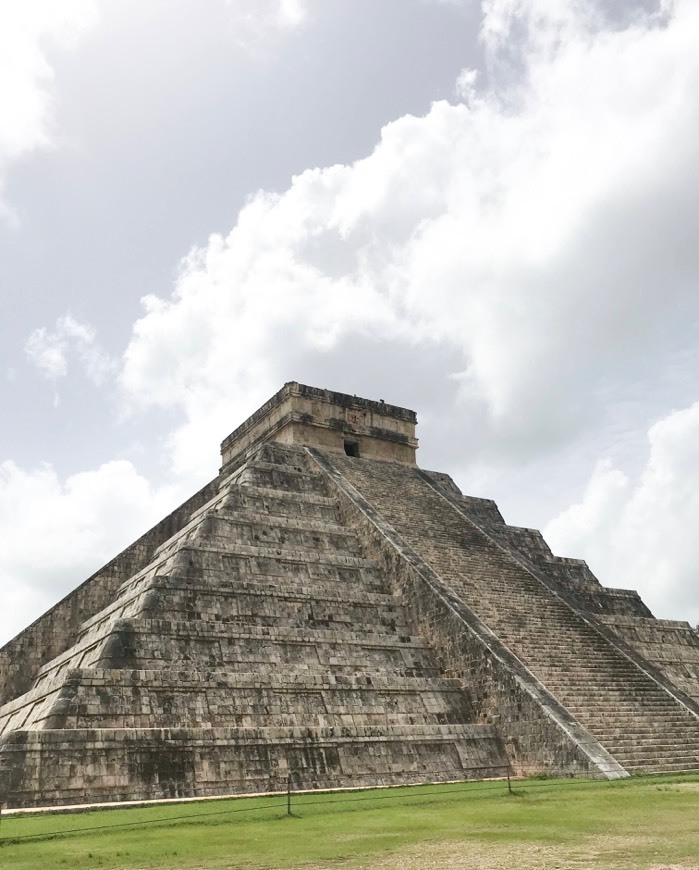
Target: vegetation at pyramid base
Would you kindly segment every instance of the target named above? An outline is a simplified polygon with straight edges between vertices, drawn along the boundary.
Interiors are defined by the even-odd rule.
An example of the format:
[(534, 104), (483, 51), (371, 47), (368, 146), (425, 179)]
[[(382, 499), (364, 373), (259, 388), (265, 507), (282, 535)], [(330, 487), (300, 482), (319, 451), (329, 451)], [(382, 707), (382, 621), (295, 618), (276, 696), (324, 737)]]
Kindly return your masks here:
[(537, 868), (568, 865), (563, 861), (577, 860), (580, 866), (620, 868), (670, 864), (674, 867), (696, 867), (699, 851), (696, 811), (699, 804), (699, 775), (679, 777), (642, 777), (612, 782), (581, 780), (532, 780), (517, 782), (511, 795), (505, 782), (465, 783), (353, 792), (293, 795), (291, 816), (287, 815), (286, 797), (280, 796), (95, 811), (76, 814), (5, 816), (0, 825), (0, 864), (4, 870), (70, 868), (74, 870), (137, 870), (178, 870), (244, 868), (392, 867), (417, 868), (428, 858), (445, 866)]

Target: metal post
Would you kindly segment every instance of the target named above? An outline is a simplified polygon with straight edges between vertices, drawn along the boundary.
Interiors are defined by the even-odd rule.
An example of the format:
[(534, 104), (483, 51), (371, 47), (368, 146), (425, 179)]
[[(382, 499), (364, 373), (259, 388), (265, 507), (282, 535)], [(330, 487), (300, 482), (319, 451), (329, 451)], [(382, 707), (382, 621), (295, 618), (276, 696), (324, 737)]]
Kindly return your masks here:
[(508, 763), (507, 770), (507, 776), (508, 792), (510, 795), (513, 794), (511, 783), (510, 767)]
[(291, 773), (289, 773), (287, 777), (287, 815), (291, 816)]

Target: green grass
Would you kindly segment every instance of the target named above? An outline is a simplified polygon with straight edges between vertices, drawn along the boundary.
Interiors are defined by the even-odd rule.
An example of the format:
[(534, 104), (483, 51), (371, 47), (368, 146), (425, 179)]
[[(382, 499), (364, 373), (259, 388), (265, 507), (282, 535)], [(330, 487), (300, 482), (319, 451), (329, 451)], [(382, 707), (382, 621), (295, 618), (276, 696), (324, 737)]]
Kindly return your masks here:
[[(360, 862), (395, 858), (395, 867), (405, 863), (401, 857), (422, 849), (454, 848), (494, 855), (501, 849), (520, 859), (501, 866), (535, 867), (543, 863), (526, 863), (526, 848), (561, 850), (588, 862), (575, 865), (615, 868), (647, 867), (654, 862), (699, 866), (699, 775), (669, 778), (639, 778), (613, 783), (572, 780), (548, 780), (517, 783), (515, 795), (508, 795), (505, 783), (479, 783), (295, 796), (292, 803), (293, 817), (287, 817), (285, 797), (245, 799), (68, 814), (4, 816), (0, 827), (0, 867), (4, 870), (23, 868), (86, 870), (117, 868), (147, 870), (178, 868), (291, 868), (309, 865), (349, 868)], [(483, 861), (482, 867), (500, 866)]]

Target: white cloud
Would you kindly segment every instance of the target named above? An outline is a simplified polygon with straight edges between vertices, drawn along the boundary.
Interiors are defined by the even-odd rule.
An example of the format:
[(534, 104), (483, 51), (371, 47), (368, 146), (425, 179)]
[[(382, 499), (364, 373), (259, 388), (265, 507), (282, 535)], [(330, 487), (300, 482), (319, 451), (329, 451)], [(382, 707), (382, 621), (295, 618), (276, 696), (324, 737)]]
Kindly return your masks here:
[(239, 46), (253, 53), (268, 49), (275, 44), (278, 39), (301, 26), (307, 20), (311, 0), (226, 0), (233, 26), (234, 37)]
[(0, 464), (0, 521), (3, 531), (0, 541), (0, 586), (4, 606), (0, 612), (0, 645), (22, 626), (28, 624), (44, 610), (85, 579), (172, 509), (177, 493), (168, 489), (154, 490), (128, 461), (111, 461), (94, 470), (74, 475), (62, 482), (50, 465), (27, 471), (8, 461)]
[[(607, 458), (598, 462), (587, 484), (581, 501), (567, 508), (547, 525), (543, 534), (556, 553), (581, 557), (583, 553), (591, 565), (601, 565), (609, 557), (611, 540), (619, 525), (633, 488), (631, 479), (613, 465), (611, 460)], [(617, 579), (606, 576), (604, 585), (617, 584)]]
[(91, 382), (99, 386), (115, 370), (115, 362), (100, 347), (96, 340), (94, 329), (87, 324), (76, 320), (69, 314), (57, 319), (55, 328), (52, 332), (43, 327), (35, 329), (29, 336), (25, 344), (25, 352), (34, 365), (49, 379), (55, 380), (67, 374), (69, 356), (73, 354)]
[[(462, 357), (457, 376), (463, 401), (459, 412), (469, 432), (480, 429), (543, 448), (576, 432), (596, 415), (601, 393), (614, 396), (637, 368), (663, 358), (663, 335), (699, 316), (695, 288), (699, 265), (699, 179), (695, 170), (695, 148), (699, 135), (699, 7), (690, 0), (678, 0), (666, 20), (641, 12), (625, 27), (589, 14), (584, 4), (494, 0), (484, 6), (490, 65), (504, 64), (508, 73), (489, 88), (467, 72), (460, 79), (464, 104), (436, 103), (425, 117), (405, 117), (385, 126), (375, 152), (355, 164), (304, 171), (282, 195), (260, 192), (251, 198), (228, 237), (215, 236), (186, 260), (171, 299), (147, 298), (125, 357), (122, 384), (132, 406), (182, 407), (189, 423), (172, 440), (178, 470), (198, 464), (195, 431), (203, 420), (235, 419), (293, 375), (288, 369), (299, 356), (314, 354), (319, 363), (356, 336), (412, 344), (421, 351), (448, 346)], [(514, 20), (529, 33), (517, 76), (499, 57), (499, 35), (511, 32)]]
[(699, 625), (699, 555), (697, 541), (699, 522), (699, 407), (698, 403), (686, 409), (671, 413), (648, 431), (649, 453), (644, 470), (633, 479), (606, 462), (600, 464), (593, 474), (580, 502), (570, 507), (548, 525), (544, 533), (554, 552), (583, 556), (605, 585), (637, 589), (655, 614), (661, 616), (671, 613)]
[[(0, 3), (0, 197), (8, 170), (12, 163), (36, 149), (49, 147), (54, 137), (52, 113), (53, 105), (52, 89), (53, 71), (46, 52), (47, 46), (57, 46), (63, 49), (71, 48), (79, 36), (96, 21), (96, 7), (93, 0), (24, 0), (20, 3)], [(0, 214), (14, 219), (11, 208), (0, 198)]]
[[(480, 430), (500, 449), (508, 438), (543, 452), (553, 441), (575, 438), (604, 402), (624, 398), (638, 367), (664, 368), (667, 358), (663, 334), (695, 346), (699, 265), (699, 178), (696, 172), (696, 143), (699, 138), (699, 6), (690, 0), (610, 24), (590, 4), (545, 0), (492, 0), (483, 4), (487, 70), (459, 76), (460, 104), (436, 103), (425, 117), (405, 117), (386, 125), (374, 153), (352, 165), (306, 170), (282, 194), (255, 193), (228, 235), (217, 235), (185, 260), (171, 298), (146, 297), (144, 316), (135, 324), (120, 379), (128, 406), (181, 409), (186, 421), (169, 440), (173, 467), (180, 475), (209, 475), (212, 434), (224, 435), (295, 372), (297, 361), (313, 357), (318, 373), (355, 367), (371, 341), (402, 349), (387, 361), (413, 356), (457, 360), (449, 373), (460, 386), (462, 405), (446, 408), (457, 451)], [(548, 534), (560, 553), (587, 555), (606, 583), (640, 587), (660, 615), (691, 604), (691, 571), (697, 555), (688, 521), (696, 522), (696, 503), (686, 485), (697, 478), (697, 458), (691, 447), (696, 411), (690, 408), (651, 431), (651, 456), (645, 473), (636, 480), (609, 462), (599, 464), (584, 498), (549, 527)], [(17, 600), (54, 601), (57, 589), (71, 587), (163, 513), (161, 499), (127, 462), (111, 464), (61, 483), (51, 469), (28, 472), (6, 463), (0, 477), (0, 514), (8, 534), (0, 554), (0, 576)], [(25, 117), (0, 125), (0, 181), (7, 162), (50, 142), (50, 70), (40, 45), (58, 32), (60, 16), (67, 16), (67, 32), (79, 33), (88, 24), (78, 13), (93, 7), (76, 3), (31, 5), (43, 13), (18, 42)], [(53, 381), (65, 376), (74, 357), (96, 384), (110, 369), (90, 327), (66, 317), (31, 334), (26, 349), (34, 364)], [(254, 50), (304, 24), (311, 2), (230, 2), (239, 40)], [(39, 580), (39, 593), (22, 584), (27, 577)], [(660, 503), (667, 516), (653, 514)]]

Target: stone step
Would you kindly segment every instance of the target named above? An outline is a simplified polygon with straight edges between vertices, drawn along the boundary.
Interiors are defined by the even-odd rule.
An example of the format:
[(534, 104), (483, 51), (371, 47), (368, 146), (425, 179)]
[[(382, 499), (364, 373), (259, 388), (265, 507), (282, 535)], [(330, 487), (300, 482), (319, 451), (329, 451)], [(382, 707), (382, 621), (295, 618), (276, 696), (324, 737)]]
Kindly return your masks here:
[[(637, 712), (641, 709), (644, 717), (650, 714), (662, 715), (669, 712), (674, 712), (678, 710), (678, 705), (670, 699), (667, 703), (649, 704), (644, 704), (640, 709), (638, 705), (627, 704), (625, 705), (610, 705), (610, 710), (617, 710), (625, 716)], [(570, 713), (575, 716), (584, 715), (589, 715), (594, 711), (590, 709), (590, 706), (584, 706), (569, 704), (564, 704)]]
[(321, 495), (327, 495), (327, 485), (324, 477), (318, 473), (312, 473), (307, 470), (263, 461), (255, 461), (245, 466), (238, 479), (239, 484), (244, 486), (250, 484), (257, 487), (289, 492), (315, 493)]
[[(669, 710), (661, 713), (657, 707), (659, 699), (672, 698), (591, 625), (531, 572), (507, 543), (498, 545), (445, 499), (433, 490), (415, 469), (367, 460), (349, 460), (340, 456), (330, 460), (410, 546), (423, 558), (529, 669), (563, 703), (589, 714), (580, 721), (593, 723), (595, 709), (632, 731), (659, 717), (676, 732), (677, 740), (695, 732), (677, 702), (678, 719)], [(391, 497), (397, 490), (403, 494), (401, 500)]]
[[(615, 739), (620, 734), (626, 734), (633, 738), (641, 739), (647, 736), (656, 737), (660, 734), (676, 735), (676, 729), (680, 729), (681, 737), (681, 742), (699, 737), (699, 733), (691, 721), (686, 718), (657, 719), (657, 725), (648, 725), (648, 719), (626, 717), (616, 717), (611, 715), (598, 719), (580, 716), (578, 720), (583, 726), (601, 738), (610, 735), (609, 739)], [(672, 736), (673, 741), (676, 736)]]
[[(531, 670), (535, 668), (541, 679), (545, 679), (560, 686), (583, 684), (600, 677), (619, 685), (648, 684), (649, 681), (657, 685), (652, 677), (642, 672), (637, 666), (620, 664), (619, 668), (614, 667), (614, 662), (611, 657), (592, 668), (588, 668), (584, 673), (577, 671), (574, 658), (567, 659), (559, 658), (559, 664), (554, 666), (542, 659), (537, 659), (524, 655), (515, 647), (510, 646), (522, 661), (527, 663)], [(590, 654), (586, 649), (585, 653)]]
[(639, 737), (664, 733), (670, 733), (670, 729), (681, 725), (683, 737), (691, 736), (695, 737), (699, 736), (699, 730), (693, 720), (688, 717), (643, 717), (616, 716), (609, 714), (601, 718), (579, 717), (580, 721), (597, 734), (626, 734)]
[(461, 723), (464, 717), (458, 708), (450, 710), (447, 704), (444, 709), (421, 710), (401, 705), (392, 710), (381, 707), (349, 705), (335, 709), (323, 703), (324, 699), (317, 699), (320, 710), (312, 713), (302, 712), (302, 703), (317, 700), (306, 696), (290, 698), (288, 703), (282, 703), (285, 699), (273, 698), (268, 704), (263, 696), (257, 704), (243, 708), (235, 703), (235, 699), (213, 711), (192, 709), (197, 699), (188, 698), (183, 706), (176, 704), (163, 709), (152, 703), (144, 712), (123, 711), (113, 712), (100, 709), (93, 712), (86, 706), (79, 705), (60, 720), (61, 726), (80, 728), (112, 728), (179, 727), (182, 715), (186, 715), (188, 724), (193, 727), (218, 727), (222, 725), (250, 728), (262, 726), (272, 719), (281, 727), (312, 729), (319, 726), (331, 728), (357, 727), (361, 726), (387, 728), (398, 726), (430, 725), (434, 723)]
[[(389, 727), (367, 726), (349, 726), (342, 728), (319, 726), (313, 728), (275, 725), (241, 728), (233, 726), (210, 728), (163, 728), (133, 729), (145, 737), (149, 735), (160, 741), (190, 739), (193, 735), (185, 732), (197, 732), (203, 746), (207, 740), (225, 739), (241, 744), (249, 743), (268, 744), (279, 742), (290, 742), (305, 744), (309, 739), (336, 742), (355, 740), (379, 743), (391, 740), (433, 740), (437, 742), (454, 739), (488, 736), (497, 737), (494, 726), (474, 723), (434, 723), (427, 725), (394, 725)], [(122, 729), (50, 729), (43, 732), (18, 732), (26, 735), (26, 742), (50, 744), (60, 743), (72, 736), (100, 745), (112, 740), (130, 742), (127, 738), (136, 738), (135, 734), (124, 734)]]
[(668, 703), (659, 698), (644, 696), (640, 696), (636, 703), (616, 697), (607, 697), (601, 698), (591, 694), (589, 696), (580, 691), (575, 696), (560, 694), (553, 695), (572, 713), (578, 713), (590, 716), (596, 713), (606, 716), (615, 713), (628, 717), (635, 715), (642, 717), (673, 715), (683, 716), (687, 715), (686, 710), (678, 703), (672, 701), (668, 695)]
[(339, 628), (352, 628), (357, 625), (375, 633), (409, 633), (404, 608), (394, 602), (356, 601), (347, 602), (317, 598), (310, 596), (279, 595), (273, 592), (194, 589), (166, 589), (155, 599), (151, 596), (148, 607), (141, 614), (156, 617), (167, 609), (169, 618), (212, 622), (224, 625), (254, 625)]
[(659, 723), (657, 729), (648, 728), (644, 722), (637, 720), (631, 720), (619, 721), (612, 723), (611, 733), (602, 721), (590, 721), (580, 718), (581, 724), (602, 742), (606, 741), (615, 743), (619, 740), (627, 742), (627, 737), (620, 737), (617, 732), (623, 730), (628, 737), (629, 744), (646, 739), (654, 741), (661, 739), (681, 745), (699, 739), (699, 733), (685, 720), (668, 721), (663, 723)]
[[(699, 735), (699, 724), (688, 715), (682, 718), (678, 716), (670, 718), (652, 717), (632, 719), (628, 717), (618, 717), (608, 716), (595, 720), (590, 720), (590, 727), (594, 727), (595, 733), (607, 736), (611, 739), (621, 738), (625, 739), (642, 738), (646, 736), (671, 735), (668, 739), (675, 739), (669, 726), (683, 725), (683, 736), (695, 738)], [(628, 727), (628, 723), (635, 726), (632, 731)]]
[(257, 575), (304, 578), (309, 581), (334, 579), (355, 584), (358, 576), (365, 577), (378, 586), (375, 563), (362, 557), (348, 554), (337, 554), (327, 551), (319, 552), (275, 546), (251, 546), (240, 544), (226, 548), (220, 546), (216, 548), (200, 543), (189, 542), (185, 545), (173, 545), (171, 550), (164, 551), (145, 569), (123, 583), (113, 604), (86, 622), (85, 627), (98, 622), (108, 610), (113, 610), (121, 606), (122, 599), (151, 585), (157, 575), (172, 575), (184, 578), (194, 579), (213, 570), (232, 579), (237, 577)]
[(632, 774), (665, 774), (691, 772), (699, 770), (699, 761), (689, 761), (667, 762), (661, 761), (659, 762), (644, 762), (640, 764), (629, 762), (623, 766)]
[[(234, 522), (245, 518), (246, 508), (254, 506), (254, 513), (261, 517), (263, 526), (276, 526), (275, 520), (296, 524), (300, 530), (306, 525), (317, 526), (327, 523), (329, 531), (338, 527), (335, 501), (323, 493), (305, 492), (295, 482), (292, 487), (278, 490), (235, 483), (224, 487), (216, 497), (193, 513), (188, 523), (155, 551), (155, 556), (170, 551), (181, 542), (190, 540), (203, 533), (214, 517), (225, 521)], [(322, 479), (315, 475), (313, 485), (322, 484)], [(295, 481), (299, 474), (290, 470), (290, 474)], [(348, 534), (341, 529), (342, 536)]]
[[(191, 618), (228, 622), (262, 617), (264, 611), (271, 619), (277, 612), (281, 616), (281, 608), (287, 607), (297, 620), (303, 618), (301, 612), (305, 606), (309, 618), (318, 621), (345, 623), (375, 621), (379, 624), (400, 626), (405, 623), (402, 599), (381, 591), (382, 585), (377, 578), (364, 579), (361, 575), (353, 576), (353, 583), (348, 587), (346, 576), (312, 582), (308, 576), (280, 578), (277, 583), (265, 583), (260, 579), (268, 575), (251, 573), (249, 581), (221, 581), (210, 585), (184, 580), (180, 577), (159, 577), (145, 580), (124, 593), (108, 607), (84, 623), (78, 636), (79, 641), (106, 629), (108, 624), (118, 619), (146, 613), (159, 613), (164, 609), (183, 614), (180, 618)], [(342, 575), (347, 574), (343, 565)], [(319, 571), (317, 564), (312, 570)]]
[(634, 766), (644, 765), (648, 766), (659, 765), (680, 765), (684, 766), (699, 765), (699, 755), (689, 747), (668, 745), (670, 746), (651, 747), (645, 746), (638, 749), (622, 748), (619, 752), (619, 758), (623, 758), (627, 765)]
[(637, 766), (642, 765), (663, 765), (670, 764), (695, 765), (699, 766), (699, 755), (689, 747), (676, 747), (672, 745), (642, 746), (636, 749), (623, 748), (613, 753), (615, 758), (623, 765)]
[(335, 515), (335, 507), (334, 503), (330, 506), (333, 513), (333, 519), (320, 519), (306, 516), (303, 512), (293, 516), (272, 514), (267, 511), (247, 508), (243, 510), (229, 511), (218, 509), (210, 515), (233, 525), (253, 526), (282, 531), (286, 530), (302, 532), (313, 532), (349, 538), (356, 540), (356, 535), (338, 522)]
[(584, 722), (595, 722), (624, 723), (623, 728), (628, 724), (646, 722), (651, 731), (662, 724), (684, 722), (691, 728), (697, 720), (690, 713), (685, 711), (678, 705), (673, 709), (662, 710), (642, 709), (622, 711), (614, 707), (594, 709), (594, 702), (591, 702), (590, 706), (586, 712), (580, 712), (577, 718)]
[(310, 668), (355, 669), (359, 666), (373, 669), (382, 667), (404, 673), (437, 673), (427, 644), (422, 638), (399, 634), (310, 628), (253, 626), (236, 627), (201, 621), (174, 621), (139, 618), (119, 621), (106, 636), (86, 639), (50, 662), (40, 670), (37, 684), (58, 677), (63, 670), (84, 667), (162, 668), (177, 663), (195, 662), (204, 667), (215, 668), (225, 665), (235, 666), (254, 663), (260, 667), (284, 667), (295, 662), (302, 662)]
[(624, 701), (631, 707), (637, 707), (643, 698), (647, 699), (653, 704), (668, 701), (676, 705), (671, 695), (656, 684), (631, 686), (624, 691), (622, 686), (616, 685), (605, 686), (602, 680), (592, 683), (592, 681), (575, 684), (557, 685), (546, 680), (541, 680), (552, 693), (572, 699), (583, 693), (586, 700), (595, 698), (601, 701)]
[[(358, 578), (371, 595), (378, 584), (372, 564), (363, 558), (335, 553), (314, 553), (310, 562), (308, 552), (278, 548), (237, 546), (238, 553), (230, 554), (189, 544), (184, 547), (181, 543), (173, 548), (173, 566), (178, 573), (196, 573), (197, 566), (211, 568), (212, 561), (225, 566), (228, 574), (234, 566), (237, 574), (245, 568), (251, 577), (277, 575), (288, 584), (290, 572), (294, 579), (305, 577), (308, 584), (317, 586), (319, 582), (337, 581), (346, 584), (348, 580), (356, 587)], [(137, 614), (138, 610), (151, 609), (160, 602), (161, 592), (156, 593), (157, 602), (153, 602), (154, 586), (171, 585), (172, 579), (167, 577), (164, 584), (151, 567), (122, 586), (121, 594), (111, 606), (84, 624), (80, 642), (84, 645), (86, 641), (98, 641), (100, 632), (108, 631), (110, 621)], [(401, 619), (388, 616), (381, 621), (390, 629), (401, 625)], [(321, 614), (321, 621), (330, 624), (330, 613)], [(72, 664), (85, 664), (85, 660), (78, 658)], [(138, 599), (139, 595), (149, 598), (147, 602)], [(344, 535), (347, 540), (352, 536)]]
[[(240, 727), (275, 725), (315, 727), (374, 725), (405, 725), (468, 722), (474, 718), (468, 698), (456, 682), (397, 679), (391, 684), (386, 679), (379, 682), (328, 680), (298, 679), (292, 682), (252, 675), (245, 679), (198, 678), (166, 678), (155, 672), (150, 680), (134, 679), (131, 670), (116, 680), (112, 671), (90, 672), (73, 673), (73, 683), (77, 688), (67, 707), (63, 704), (60, 728), (101, 727), (174, 727), (183, 722), (200, 726), (234, 725)], [(44, 727), (54, 727), (49, 716)]]
[(641, 751), (646, 748), (660, 754), (670, 749), (675, 750), (681, 749), (699, 756), (694, 745), (668, 739), (662, 732), (655, 735), (645, 735), (641, 734), (622, 736), (609, 736), (602, 734), (594, 733), (598, 740), (605, 746), (613, 747), (615, 754), (622, 751), (627, 752)]
[(241, 469), (240, 477), (242, 478), (246, 470), (256, 469), (276, 471), (284, 475), (296, 475), (324, 479), (323, 474), (314, 463), (309, 463), (304, 455), (298, 455), (285, 457), (263, 449), (247, 462)]
[[(548, 642), (552, 651), (570, 651), (565, 643), (551, 637), (550, 628), (539, 633), (536, 627), (532, 627), (531, 633), (525, 638), (515, 635), (508, 629), (508, 638), (511, 642), (516, 643), (521, 650), (530, 653), (542, 653), (540, 642)], [(605, 651), (609, 649), (609, 642), (600, 636), (592, 633), (593, 629), (581, 628), (580, 632), (585, 641), (586, 647), (600, 651)], [(571, 629), (577, 629), (574, 625), (566, 626)], [(631, 665), (630, 660), (626, 659)]]
[(606, 679), (610, 679), (620, 685), (627, 685), (635, 683), (646, 684), (649, 679), (654, 683), (656, 682), (637, 666), (624, 659), (618, 662), (619, 667), (611, 667), (616, 664), (615, 651), (609, 653), (609, 657), (583, 669), (573, 663), (568, 670), (568, 663), (553, 664), (545, 661), (536, 661), (521, 655), (523, 660), (533, 661), (541, 675), (561, 685), (587, 682), (599, 675), (603, 675)]
[(221, 511), (237, 508), (239, 498), (242, 502), (242, 506), (247, 509), (253, 505), (263, 505), (263, 510), (268, 510), (269, 506), (277, 505), (281, 508), (286, 506), (293, 507), (301, 505), (312, 514), (309, 507), (332, 508), (335, 512), (337, 508), (337, 498), (327, 491), (317, 492), (294, 491), (285, 489), (275, 489), (268, 486), (259, 486), (250, 481), (240, 482), (236, 481), (221, 487), (221, 498), (217, 505)]
[[(450, 721), (472, 721), (473, 715), (460, 681), (441, 677), (427, 678), (358, 670), (345, 675), (324, 671), (315, 673), (291, 667), (282, 671), (258, 672), (200, 671), (177, 668), (168, 670), (76, 669), (66, 674), (66, 678), (49, 689), (35, 688), (0, 709), (0, 735), (10, 730), (41, 727), (55, 712), (55, 705), (65, 686), (71, 686), (73, 716), (83, 716), (80, 722), (66, 723), (61, 727), (88, 727), (86, 717), (101, 717), (99, 727), (145, 727), (143, 718), (165, 709), (173, 721), (159, 722), (157, 727), (169, 727), (183, 722), (195, 723), (197, 712), (214, 705), (220, 714), (229, 716), (231, 724), (251, 726), (246, 716), (273, 718), (290, 714), (308, 720), (309, 713), (341, 715), (358, 713), (392, 719), (394, 724), (399, 723), (392, 699), (398, 702), (399, 713), (414, 717), (419, 713), (427, 723), (442, 720), (447, 713)], [(127, 723), (105, 720), (106, 713), (113, 715), (115, 706)], [(171, 699), (187, 694), (187, 712)], [(310, 695), (316, 700), (315, 706), (304, 705), (303, 700)], [(263, 709), (274, 705), (274, 697), (279, 708), (274, 714)], [(166, 705), (155, 700), (159, 695), (170, 699)], [(328, 724), (347, 724), (348, 719), (342, 719)], [(338, 710), (338, 704), (353, 708)], [(403, 724), (417, 724), (406, 720)]]
[(207, 541), (207, 545), (216, 547), (219, 541), (223, 541), (225, 550), (230, 549), (231, 544), (236, 545), (281, 547), (312, 552), (327, 551), (357, 555), (359, 551), (359, 544), (355, 535), (340, 527), (317, 523), (312, 529), (289, 521), (280, 526), (264, 520), (256, 524), (248, 516), (224, 517), (220, 515), (210, 515), (203, 519), (198, 531), (197, 542)]
[(277, 442), (269, 442), (262, 445), (256, 454), (253, 461), (262, 461), (273, 464), (295, 467), (300, 470), (304, 470), (310, 473), (318, 473), (317, 466), (309, 461), (309, 457), (304, 448), (297, 445), (287, 445)]
[[(108, 637), (119, 631), (143, 637), (151, 635), (165, 638), (182, 639), (182, 643), (226, 641), (231, 646), (247, 641), (272, 644), (290, 644), (296, 646), (350, 647), (427, 650), (427, 644), (422, 638), (393, 631), (388, 626), (376, 626), (385, 630), (363, 631), (350, 630), (341, 625), (335, 628), (316, 628), (304, 627), (302, 632), (298, 626), (271, 626), (226, 624), (197, 620), (166, 620), (149, 618), (142, 616), (128, 620), (120, 620), (107, 626), (104, 634), (96, 638), (88, 637), (42, 667), (39, 673), (40, 677), (68, 666), (72, 668), (94, 666), (97, 660), (93, 656), (101, 654), (101, 647)], [(208, 662), (210, 668), (214, 662)]]
[(260, 574), (248, 580), (237, 579), (225, 583), (199, 584), (188, 581), (182, 586), (182, 580), (177, 578), (170, 583), (168, 578), (163, 578), (163, 582), (157, 587), (165, 592), (176, 591), (190, 591), (197, 594), (220, 596), (272, 596), (281, 602), (321, 602), (328, 605), (360, 605), (377, 609), (391, 607), (404, 608), (406, 604), (404, 596), (398, 593), (370, 591), (363, 587), (360, 581), (348, 586), (346, 582), (336, 581), (322, 583), (316, 580), (312, 583), (306, 581), (295, 584), (266, 581)]
[[(619, 656), (621, 661), (625, 661), (628, 667), (635, 668), (637, 666), (611, 645), (586, 636), (581, 633), (581, 638), (584, 638), (585, 647), (587, 650), (594, 651), (601, 653), (607, 652), (610, 648), (615, 649), (615, 654)], [(521, 654), (534, 658), (542, 656), (542, 650), (534, 637), (534, 644), (529, 641), (525, 643), (512, 638), (508, 633), (507, 638), (508, 642), (515, 645)], [(550, 647), (551, 653), (562, 654), (566, 657), (566, 659), (570, 657), (570, 650), (565, 644), (551, 643)], [(581, 662), (578, 660), (581, 667), (592, 668), (595, 666), (593, 662)], [(546, 643), (546, 637), (545, 635), (540, 638), (542, 643)], [(547, 659), (541, 659), (543, 663)], [(547, 661), (551, 662), (551, 658)]]
[(182, 621), (167, 619), (159, 618), (142, 618), (131, 620), (128, 629), (140, 634), (157, 633), (157, 637), (172, 636), (182, 636), (188, 639), (197, 637), (230, 640), (257, 639), (272, 642), (287, 642), (309, 644), (328, 644), (352, 646), (405, 647), (420, 649), (428, 649), (427, 641), (420, 636), (405, 634), (378, 632), (359, 628), (351, 630), (345, 628), (331, 629), (320, 628), (306, 630), (302, 633), (292, 627), (271, 627), (250, 625), (231, 635), (230, 626), (195, 620)]
[[(169, 561), (154, 565), (120, 586), (119, 598), (145, 586), (195, 582), (223, 582), (231, 586), (241, 582), (255, 582), (283, 578), (283, 585), (301, 583), (315, 587), (324, 582), (337, 582), (351, 588), (364, 588), (368, 591), (385, 591), (385, 583), (376, 570), (374, 561), (348, 555), (332, 558), (332, 554), (302, 552), (260, 547), (254, 548), (238, 547), (238, 552), (228, 552), (217, 549), (189, 545), (180, 549)], [(158, 577), (175, 579), (158, 581)]]
[(180, 556), (187, 552), (196, 552), (232, 556), (237, 558), (258, 559), (276, 562), (308, 563), (348, 567), (369, 568), (375, 567), (375, 563), (356, 555), (326, 551), (317, 551), (307, 547), (300, 546), (294, 547), (264, 543), (246, 544), (233, 541), (220, 540), (213, 545), (204, 540), (196, 540), (185, 547), (174, 545), (170, 548), (167, 544), (162, 547), (160, 555), (165, 556), (172, 552)]
[(75, 679), (82, 682), (89, 681), (93, 684), (136, 685), (157, 682), (163, 685), (171, 685), (175, 688), (211, 686), (236, 688), (263, 687), (281, 691), (292, 690), (296, 687), (312, 690), (349, 691), (370, 688), (388, 692), (414, 691), (418, 692), (441, 691), (463, 691), (462, 680), (451, 677), (430, 678), (392, 675), (380, 670), (360, 670), (347, 675), (322, 672), (314, 674), (305, 669), (288, 668), (283, 672), (273, 671), (263, 674), (257, 671), (200, 670), (175, 667), (170, 669), (129, 670), (101, 668), (78, 669), (72, 673)]
[(593, 698), (602, 703), (614, 703), (634, 709), (638, 707), (644, 699), (652, 706), (658, 704), (663, 705), (666, 701), (676, 706), (676, 702), (669, 693), (665, 692), (659, 687), (643, 686), (629, 687), (626, 692), (619, 686), (605, 686), (603, 680), (598, 680), (596, 684), (582, 683), (575, 685), (557, 686), (544, 679), (540, 678), (542, 683), (546, 686), (551, 693), (562, 699), (566, 699), (575, 706), (575, 699), (585, 699), (586, 706)]

